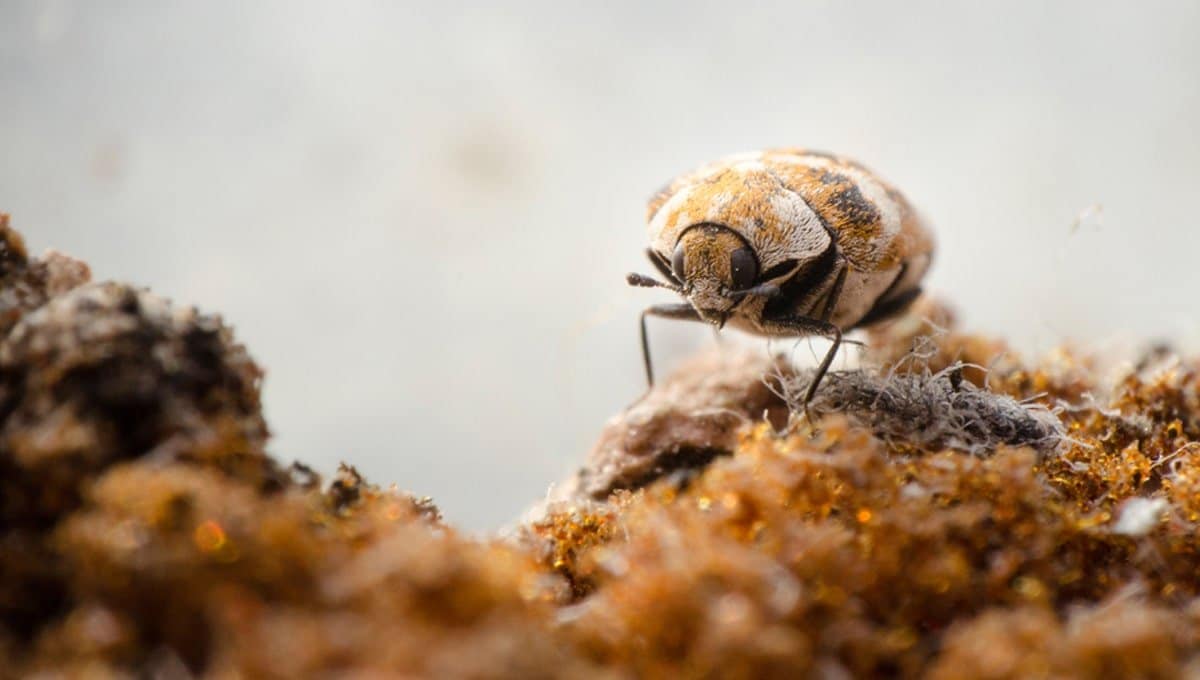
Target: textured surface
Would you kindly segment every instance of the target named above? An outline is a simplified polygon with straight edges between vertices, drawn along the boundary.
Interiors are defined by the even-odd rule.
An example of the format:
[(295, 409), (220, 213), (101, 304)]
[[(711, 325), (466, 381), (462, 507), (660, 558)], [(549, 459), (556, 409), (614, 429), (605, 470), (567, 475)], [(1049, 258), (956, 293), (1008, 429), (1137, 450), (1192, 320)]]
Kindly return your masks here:
[[(1075, 349), (1026, 363), (995, 340), (958, 330), (948, 310), (928, 301), (875, 335), (862, 372), (843, 372), (822, 391), (814, 422), (786, 410), (792, 372), (731, 351), (699, 357), (609, 424), (580, 478), (584, 484), (502, 538), (465, 536), (444, 521), (430, 500), (370, 484), (347, 465), (327, 484), (302, 464), (285, 470), (266, 454), (257, 365), (219, 319), (121, 283), (50, 286), (12, 307), (19, 317), (0, 344), (0, 667), (13, 676), (282, 678), (348, 675), (456, 678), (823, 677), (1174, 677), (1200, 671), (1200, 444), (1200, 362), (1156, 346), (1117, 371)], [(951, 404), (969, 394), (970, 408), (1035, 419), (1067, 434), (1052, 450), (1010, 446), (984, 428), (962, 428), (940, 411), (910, 412), (916, 394)], [(8, 258), (19, 282), (31, 260)], [(872, 393), (879, 405), (844, 397)], [(887, 408), (909, 423), (888, 422)]]
[(716, 456), (730, 455), (736, 446), (739, 431), (746, 425), (767, 417), (780, 426), (787, 421), (786, 404), (764, 378), (776, 368), (769, 362), (754, 354), (710, 352), (691, 359), (669, 380), (657, 386), (607, 424), (576, 478), (564, 485), (559, 493), (577, 493), (600, 501), (616, 490), (640, 488), (662, 476), (701, 468)]
[[(282, 458), (304, 460), (328, 476), (346, 456), (376, 483), (401, 482), (438, 498), (450, 521), (473, 530), (498, 528), (575, 466), (594, 441), (598, 426), (644, 388), (635, 317), (646, 304), (674, 300), (623, 286), (625, 272), (646, 269), (645, 200), (670, 177), (725, 154), (793, 143), (844, 153), (885, 174), (930, 221), (940, 250), (926, 288), (954, 301), (970, 328), (1002, 336), (1021, 352), (1041, 354), (1065, 338), (1096, 340), (1149, 336), (1200, 340), (1192, 292), (1200, 288), (1196, 187), (1200, 185), (1200, 3), (1003, 0), (738, 3), (681, 1), (578, 3), (531, 0), (491, 3), (207, 0), (203, 2), (4, 0), (0, 10), (0, 206), (26, 234), (31, 254), (54, 246), (88, 261), (99, 279), (117, 278), (222, 314), (265, 368), (264, 403)], [(712, 339), (709, 328), (656, 323), (654, 351), (661, 376)]]

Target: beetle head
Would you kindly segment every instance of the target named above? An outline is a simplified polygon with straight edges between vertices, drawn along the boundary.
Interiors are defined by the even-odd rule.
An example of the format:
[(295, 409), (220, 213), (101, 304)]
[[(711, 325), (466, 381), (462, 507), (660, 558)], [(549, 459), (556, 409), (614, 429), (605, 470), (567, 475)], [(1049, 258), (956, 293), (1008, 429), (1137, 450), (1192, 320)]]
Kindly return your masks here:
[(713, 224), (700, 224), (686, 230), (677, 242), (671, 258), (672, 272), (682, 285), (682, 292), (704, 320), (719, 326), (723, 326), (734, 308), (754, 285), (759, 275), (759, 261), (753, 250), (742, 237), (727, 227)]

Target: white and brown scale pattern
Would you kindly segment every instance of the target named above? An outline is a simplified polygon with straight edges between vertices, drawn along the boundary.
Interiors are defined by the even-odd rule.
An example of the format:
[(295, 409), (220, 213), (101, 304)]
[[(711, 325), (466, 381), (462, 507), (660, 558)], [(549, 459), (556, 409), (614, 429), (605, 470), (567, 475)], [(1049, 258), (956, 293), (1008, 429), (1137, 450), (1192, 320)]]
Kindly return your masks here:
[[(813, 261), (826, 251), (833, 239), (848, 268), (845, 281), (830, 321), (846, 330), (862, 322), (883, 298), (915, 289), (929, 266), (935, 243), (916, 211), (897, 190), (858, 163), (835, 155), (797, 148), (781, 148), (729, 156), (676, 178), (649, 201), (648, 214), (651, 247), (667, 261), (684, 231), (699, 224), (720, 224), (738, 233), (755, 250), (762, 271), (789, 260)], [(740, 323), (741, 328), (761, 333), (768, 332), (754, 324)], [(802, 300), (796, 311), (805, 312)]]

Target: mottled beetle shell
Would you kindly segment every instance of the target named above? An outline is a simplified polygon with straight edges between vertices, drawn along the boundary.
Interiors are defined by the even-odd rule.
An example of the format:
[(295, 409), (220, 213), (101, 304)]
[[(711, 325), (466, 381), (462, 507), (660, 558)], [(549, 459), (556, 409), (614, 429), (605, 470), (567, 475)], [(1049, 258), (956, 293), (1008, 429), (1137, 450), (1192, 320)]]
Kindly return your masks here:
[[(675, 179), (649, 201), (648, 216), (651, 247), (667, 263), (683, 232), (698, 225), (713, 224), (728, 228), (744, 239), (758, 257), (761, 272), (792, 259), (803, 266), (823, 260), (843, 259), (847, 274), (828, 320), (843, 330), (886, 317), (879, 312), (911, 298), (931, 261), (934, 241), (916, 211), (896, 189), (856, 162), (830, 154), (796, 148), (781, 148), (726, 157)], [(833, 284), (829, 277), (804, 277), (804, 270), (781, 285), (785, 292), (770, 313), (787, 312), (802, 316), (818, 316), (817, 305), (827, 297)], [(788, 334), (762, 323), (765, 298), (749, 300), (729, 320), (729, 325), (764, 335)]]

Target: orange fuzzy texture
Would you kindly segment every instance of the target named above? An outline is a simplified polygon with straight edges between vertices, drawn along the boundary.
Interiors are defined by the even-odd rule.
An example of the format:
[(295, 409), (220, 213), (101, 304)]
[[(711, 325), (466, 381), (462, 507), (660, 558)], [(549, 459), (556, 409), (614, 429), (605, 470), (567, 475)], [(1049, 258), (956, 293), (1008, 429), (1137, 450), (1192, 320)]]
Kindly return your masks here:
[[(467, 536), (442, 523), (430, 501), (371, 485), (347, 467), (327, 486), (301, 465), (286, 470), (267, 454), (257, 367), (218, 318), (179, 310), (151, 294), (114, 283), (52, 290), (15, 240), (1, 277), (31, 292), (9, 300), (7, 337), (0, 341), (0, 402), (6, 415), (0, 446), (0, 675), (59, 674), (70, 677), (324, 677), (549, 678), (880, 676), (952, 678), (1091, 677), (1172, 677), (1200, 671), (1200, 445), (1200, 361), (1151, 352), (1109, 388), (1097, 360), (1067, 349), (1038, 362), (1024, 362), (997, 340), (957, 331), (947, 310), (927, 304), (873, 335), (867, 360), (904, 370), (939, 370), (958, 358), (993, 369), (964, 371), (963, 378), (1008, 395), (1059, 407), (1069, 440), (1051, 457), (1006, 447), (981, 456), (883, 441), (839, 413), (784, 434), (753, 420), (719, 443), (732, 449), (697, 468), (597, 502), (586, 495), (560, 502), (504, 539)], [(640, 465), (670, 449), (672, 432), (689, 418), (712, 418), (689, 392), (689, 405), (636, 451)], [(763, 393), (713, 380), (722, 398)], [(755, 380), (744, 367), (715, 365), (733, 380)], [(950, 329), (931, 339), (923, 315)]]
[[(662, 223), (665, 243), (674, 243), (684, 230), (698, 223), (711, 222), (739, 228), (753, 223), (766, 244), (783, 244), (792, 225), (780, 221), (774, 202), (782, 193), (798, 195), (836, 234), (841, 251), (859, 271), (889, 270), (912, 258), (933, 252), (933, 237), (915, 209), (897, 189), (854, 160), (819, 151), (800, 148), (776, 148), (722, 158), (673, 179), (647, 202), (647, 219), (652, 220), (680, 190), (688, 190), (687, 199), (673, 209)], [(896, 214), (898, 233), (887, 235), (881, 206), (860, 194), (859, 182), (871, 182), (884, 194), (880, 197)]]

